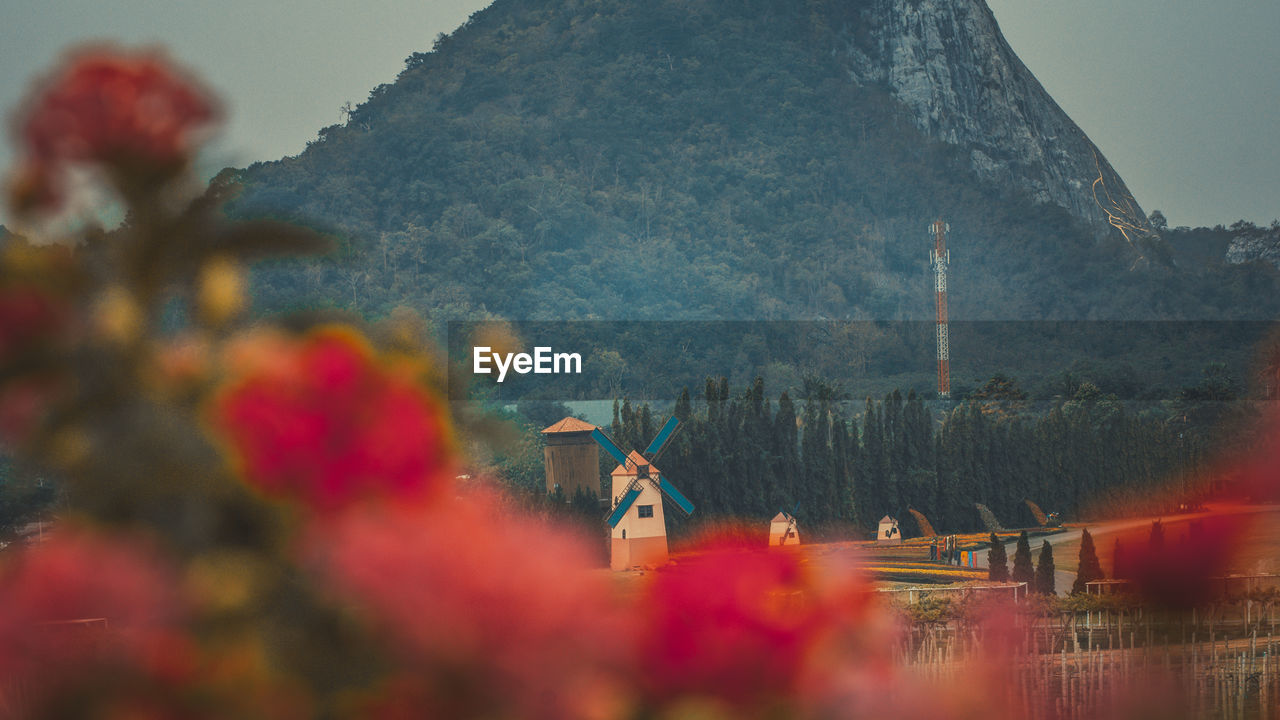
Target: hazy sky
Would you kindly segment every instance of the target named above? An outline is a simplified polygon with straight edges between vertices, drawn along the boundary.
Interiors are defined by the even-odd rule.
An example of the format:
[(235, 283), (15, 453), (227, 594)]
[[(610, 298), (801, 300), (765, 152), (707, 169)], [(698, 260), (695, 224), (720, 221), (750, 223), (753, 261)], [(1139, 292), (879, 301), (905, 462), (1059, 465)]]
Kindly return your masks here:
[[(1273, 36), (1280, 27), (1280, 1), (1269, 0), (988, 0), (1011, 45), (1050, 93), (1103, 151), (1146, 210), (1162, 209), (1172, 225), (1212, 225), (1242, 218), (1261, 223), (1280, 217), (1280, 47)], [(320, 127), (339, 122), (343, 102), (361, 102), (375, 85), (392, 81), (411, 52), (429, 50), (436, 35), (453, 29), (489, 0), (223, 0), (217, 3), (176, 3), (171, 0), (9, 0), (0, 5), (0, 106), (9, 117), (32, 77), (48, 68), (68, 45), (89, 40), (166, 45), (174, 57), (200, 74), (227, 102), (230, 121), (209, 162), (213, 166), (237, 165), (299, 153)], [(12, 154), (7, 143), (0, 150), (0, 166), (8, 167)]]

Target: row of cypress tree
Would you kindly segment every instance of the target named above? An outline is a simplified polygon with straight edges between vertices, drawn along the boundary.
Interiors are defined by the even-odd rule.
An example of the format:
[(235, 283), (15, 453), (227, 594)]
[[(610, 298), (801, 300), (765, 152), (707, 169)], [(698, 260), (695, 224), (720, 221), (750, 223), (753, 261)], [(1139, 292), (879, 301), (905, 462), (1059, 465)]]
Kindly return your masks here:
[[(1085, 516), (1091, 508), (1105, 506), (1109, 512), (1146, 510), (1154, 489), (1195, 457), (1163, 419), (1132, 413), (1111, 398), (1085, 390), (1038, 416), (1010, 410), (996, 401), (968, 401), (945, 413), (927, 405), (914, 391), (889, 393), (879, 401), (866, 398), (859, 411), (838, 385), (808, 379), (795, 397), (785, 391), (773, 402), (759, 377), (741, 393), (732, 394), (725, 378), (707, 380), (700, 402), (694, 403), (687, 388), (679, 395), (674, 411), (683, 428), (656, 464), (698, 507), (698, 518), (765, 519), (780, 510), (793, 511), (808, 528), (867, 532), (885, 513), (903, 519), (911, 508), (924, 514), (940, 532), (965, 532), (983, 527), (973, 503), (986, 504), (1005, 524), (1029, 526), (1035, 523), (1024, 502), (1028, 498), (1071, 519)], [(615, 404), (612, 435), (625, 448), (645, 448), (661, 424), (647, 405), (635, 408), (626, 400)], [(612, 460), (602, 456), (602, 475), (607, 476)]]
[(1037, 563), (1033, 566), (1028, 533), (1024, 530), (1020, 535), (1016, 546), (1012, 571), (1008, 567), (1007, 555), (1003, 543), (993, 531), (990, 536), (990, 548), (988, 556), (989, 570), (989, 580), (1001, 582), (1008, 581), (1025, 582), (1033, 591), (1052, 596), (1056, 591), (1056, 570), (1053, 557), (1052, 547), (1047, 540), (1043, 542)]
[[(1039, 561), (1033, 570), (1031, 562), (1031, 551), (1027, 532), (1022, 530), (1016, 546), (1013, 568), (1010, 573), (1005, 545), (993, 531), (989, 539), (990, 548), (988, 552), (989, 578), (993, 581), (1006, 581), (1027, 582), (1035, 591), (1050, 594), (1054, 593), (1054, 565), (1051, 546), (1046, 540), (1042, 545)], [(1082, 531), (1076, 577), (1071, 590), (1072, 595), (1085, 592), (1087, 583), (1107, 577), (1100, 562), (1092, 536), (1087, 528)], [(1148, 539), (1148, 557), (1154, 557), (1164, 550), (1164, 530), (1162, 521), (1157, 520), (1152, 523)], [(1133, 568), (1126, 566), (1120, 540), (1116, 539), (1113, 562), (1115, 578), (1129, 578), (1133, 573)], [(1200, 530), (1199, 525), (1193, 524), (1188, 537), (1193, 539)]]

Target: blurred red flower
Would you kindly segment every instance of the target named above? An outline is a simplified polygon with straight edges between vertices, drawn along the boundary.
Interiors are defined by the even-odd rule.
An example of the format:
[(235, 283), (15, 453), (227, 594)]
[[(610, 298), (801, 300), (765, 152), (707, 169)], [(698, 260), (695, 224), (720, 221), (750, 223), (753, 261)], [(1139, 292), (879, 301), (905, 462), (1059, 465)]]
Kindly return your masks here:
[(37, 688), (89, 682), (109, 669), (112, 675), (135, 674), (158, 679), (175, 677), (191, 669), (177, 626), (181, 608), (174, 579), (153, 555), (131, 542), (58, 530), (43, 544), (17, 554), (0, 571), (0, 678), (25, 681)]
[(20, 353), (47, 342), (60, 335), (69, 321), (70, 309), (65, 301), (57, 299), (47, 292), (32, 284), (20, 284), (0, 288), (0, 363), (7, 363)]
[(30, 439), (50, 408), (65, 394), (67, 386), (63, 379), (55, 375), (34, 375), (10, 380), (0, 386), (0, 442), (19, 445)]
[(1226, 574), (1246, 532), (1247, 517), (1234, 517), (1229, 514), (1209, 514), (1190, 523), (1188, 535), (1175, 544), (1171, 538), (1158, 546), (1147, 545), (1136, 548), (1128, 558), (1126, 578), (1133, 581), (1138, 595), (1151, 606), (1184, 610), (1203, 605), (1214, 599), (1220, 586), (1211, 579)]
[(399, 671), (369, 699), (366, 717), (476, 717), (573, 718), (620, 717), (632, 646), (626, 615), (612, 600), (609, 573), (594, 562), (588, 545), (577, 537), (504, 506), (498, 497), (482, 494), (470, 495), (419, 507), (363, 505), (316, 522), (305, 545), (309, 561), (334, 596), (354, 607), (384, 638), (401, 663)]
[(20, 443), (27, 439), (45, 411), (65, 388), (65, 379), (50, 369), (56, 362), (52, 354), (66, 349), (72, 338), (74, 328), (72, 307), (67, 299), (34, 283), (19, 281), (0, 287), (0, 378), (0, 430), (0, 439), (9, 443)]
[(369, 347), (353, 332), (331, 328), (314, 331), (300, 340), (287, 341), (258, 337), (249, 341), (263, 346), (246, 350), (242, 375), (214, 399), (211, 413), (215, 432), (227, 440), (247, 481), (269, 495), (294, 498), (317, 510), (333, 510), (366, 496), (414, 497), (437, 492), (450, 483), (448, 424), (432, 397), (412, 382), (379, 362)]
[(1254, 500), (1280, 497), (1280, 407), (1273, 403), (1268, 403), (1258, 421), (1254, 446), (1245, 456), (1238, 459), (1236, 468), (1225, 471), (1236, 478), (1239, 491), (1246, 497)]
[(636, 606), (641, 618), (638, 643), (642, 673), (636, 676), (649, 702), (660, 706), (686, 698), (703, 698), (728, 705), (736, 715), (766, 715), (797, 700), (798, 690), (808, 674), (807, 665), (826, 653), (825, 641), (867, 613), (868, 601), (859, 582), (838, 592), (819, 585), (819, 580), (805, 565), (801, 553), (742, 547), (741, 543), (716, 541), (720, 544), (706, 547), (658, 573)]
[(166, 177), (185, 164), (192, 154), (196, 133), (216, 120), (219, 112), (210, 96), (156, 52), (129, 52), (113, 48), (96, 48), (73, 55), (30, 98), (16, 125), (27, 156), (15, 190), (19, 206), (57, 203), (59, 176), (68, 163), (97, 163), (131, 174)]

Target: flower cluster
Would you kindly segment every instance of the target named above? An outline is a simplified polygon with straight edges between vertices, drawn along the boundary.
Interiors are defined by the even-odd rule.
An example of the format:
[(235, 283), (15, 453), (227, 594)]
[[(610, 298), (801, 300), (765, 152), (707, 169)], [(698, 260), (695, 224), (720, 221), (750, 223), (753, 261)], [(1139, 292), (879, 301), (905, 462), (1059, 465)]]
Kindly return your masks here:
[(37, 90), (17, 124), (26, 155), (15, 185), (16, 210), (55, 209), (61, 200), (65, 173), (71, 165), (86, 164), (105, 166), (113, 173), (160, 180), (171, 176), (190, 160), (199, 133), (218, 118), (218, 110), (208, 94), (178, 72), (157, 52), (126, 53), (109, 49), (92, 49), (75, 56)]
[(67, 323), (68, 308), (56, 298), (37, 286), (26, 284), (0, 288), (0, 358), (9, 359), (17, 353), (32, 351), (53, 340)]
[(776, 703), (795, 692), (804, 659), (816, 637), (825, 612), (807, 594), (808, 586), (795, 554), (712, 546), (695, 559), (660, 574), (649, 586), (641, 603), (645, 631), (639, 641), (642, 666), (649, 668), (639, 679), (649, 695), (658, 703), (685, 695), (706, 693), (739, 710)]
[(403, 503), (359, 506), (312, 527), (306, 543), (309, 565), (330, 591), (383, 637), (401, 664), (389, 692), (373, 699), (383, 708), (412, 704), (433, 717), (613, 718), (624, 701), (630, 660), (631, 634), (625, 609), (614, 601), (606, 575), (593, 569), (589, 552), (579, 538), (523, 515), (492, 493), (470, 492), (447, 502), (410, 505)]
[(331, 510), (369, 495), (392, 495), (403, 498), (439, 492), (447, 483), (449, 459), (447, 425), (433, 399), (407, 377), (378, 362), (369, 346), (351, 331), (323, 327), (299, 339), (256, 337), (232, 356), (237, 376), (213, 402), (211, 413), (217, 432), (228, 440), (247, 480), (268, 495), (295, 497), (314, 509)]
[[(173, 573), (155, 554), (139, 543), (81, 532), (59, 532), (49, 542), (20, 556), (0, 574), (0, 678), (23, 685), (44, 701), (65, 705), (69, 702), (102, 702), (99, 692), (156, 685), (173, 687), (184, 682), (192, 667), (192, 657), (181, 628), (182, 605)], [(108, 678), (116, 688), (103, 688), (103, 678)]]

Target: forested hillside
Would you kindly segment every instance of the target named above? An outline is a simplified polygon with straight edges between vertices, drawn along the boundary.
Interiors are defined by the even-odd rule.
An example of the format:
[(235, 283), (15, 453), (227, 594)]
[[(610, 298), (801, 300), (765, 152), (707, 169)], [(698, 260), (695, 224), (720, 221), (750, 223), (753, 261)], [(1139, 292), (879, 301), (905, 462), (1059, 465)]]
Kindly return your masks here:
[(376, 317), (404, 303), (437, 319), (499, 316), (521, 319), (581, 318), (926, 319), (933, 313), (926, 224), (940, 216), (952, 225), (951, 311), (956, 318), (1272, 318), (1280, 304), (1276, 271), (1259, 265), (1188, 269), (1170, 261), (1157, 238), (1132, 246), (1117, 234), (1099, 238), (1084, 220), (1005, 183), (980, 181), (966, 152), (925, 136), (895, 92), (882, 83), (854, 81), (840, 52), (860, 30), (840, 3), (770, 0), (679, 2), (499, 0), (427, 52), (412, 55), (396, 82), (380, 86), (298, 156), (225, 173), (219, 182), (240, 181), (246, 188), (235, 212), (292, 216), (335, 229), (347, 240), (342, 253), (325, 262), (263, 268), (258, 275), (259, 308), (267, 311), (317, 305), (345, 306)]

